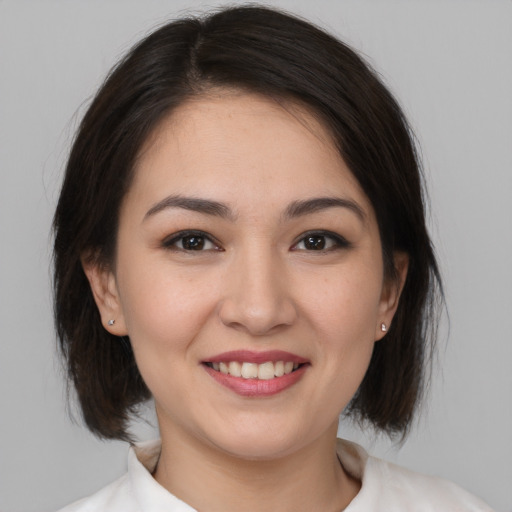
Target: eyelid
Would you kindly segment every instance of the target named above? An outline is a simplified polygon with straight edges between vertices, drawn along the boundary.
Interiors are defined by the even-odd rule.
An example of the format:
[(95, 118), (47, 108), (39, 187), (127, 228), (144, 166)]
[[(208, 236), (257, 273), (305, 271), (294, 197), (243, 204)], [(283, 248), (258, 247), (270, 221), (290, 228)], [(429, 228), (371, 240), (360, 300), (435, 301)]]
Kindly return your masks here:
[[(162, 247), (166, 249), (173, 249), (184, 252), (205, 252), (211, 250), (223, 250), (219, 242), (211, 235), (204, 231), (192, 229), (185, 229), (174, 233), (164, 238), (161, 243)], [(293, 243), (290, 250), (307, 250), (305, 249), (297, 249), (296, 246), (310, 236), (321, 236), (330, 239), (334, 241), (334, 246), (326, 249), (315, 251), (312, 250), (307, 252), (326, 252), (338, 249), (347, 248), (351, 248), (352, 244), (346, 238), (339, 234), (328, 230), (310, 230), (301, 234)], [(177, 247), (175, 244), (180, 240), (188, 236), (196, 236), (201, 237), (213, 244), (215, 248), (197, 251), (188, 250)]]
[(210, 242), (216, 247), (212, 250), (223, 250), (217, 240), (211, 235), (206, 232), (199, 230), (189, 229), (185, 229), (172, 234), (164, 238), (161, 243), (162, 247), (166, 249), (173, 249), (177, 251), (186, 252), (206, 252), (213, 249), (208, 249), (201, 251), (195, 251), (183, 249), (180, 248), (175, 245), (178, 241), (189, 236), (196, 236), (201, 237)]

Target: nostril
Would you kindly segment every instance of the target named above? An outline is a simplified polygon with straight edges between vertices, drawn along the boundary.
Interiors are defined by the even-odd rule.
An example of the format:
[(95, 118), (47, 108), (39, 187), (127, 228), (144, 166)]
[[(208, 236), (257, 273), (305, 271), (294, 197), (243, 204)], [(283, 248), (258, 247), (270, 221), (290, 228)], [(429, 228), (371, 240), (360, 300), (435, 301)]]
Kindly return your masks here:
[(256, 336), (268, 335), (269, 334), (293, 324), (297, 318), (297, 314), (294, 306), (289, 299), (277, 296), (270, 300), (256, 304), (254, 298), (224, 300), (220, 306), (218, 311), (219, 317), (223, 324), (231, 328)]

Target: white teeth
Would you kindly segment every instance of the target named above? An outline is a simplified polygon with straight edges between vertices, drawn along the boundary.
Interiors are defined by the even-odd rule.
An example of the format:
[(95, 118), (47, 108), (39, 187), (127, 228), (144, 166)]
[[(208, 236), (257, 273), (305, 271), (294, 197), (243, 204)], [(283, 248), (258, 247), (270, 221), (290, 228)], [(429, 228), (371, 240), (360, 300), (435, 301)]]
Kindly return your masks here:
[(258, 365), (255, 363), (249, 363), (245, 362), (242, 364), (241, 371), (241, 376), (246, 379), (255, 378), (257, 378), (258, 374)]
[(228, 362), (212, 363), (212, 368), (224, 374), (247, 379), (252, 379), (269, 380), (275, 377), (281, 377), (299, 368), (299, 363), (279, 361), (275, 362), (267, 362), (260, 364), (245, 362), (230, 361)]
[(241, 372), (242, 366), (239, 362), (233, 361), (231, 362), (230, 362), (228, 366), (229, 370), (229, 374), (236, 377), (240, 377), (241, 376)]
[(291, 373), (293, 370), (293, 362), (287, 362), (285, 363), (284, 364), (284, 373), (287, 374)]
[(268, 380), (274, 378), (274, 364), (271, 362), (267, 362), (258, 366), (258, 378), (262, 380)]

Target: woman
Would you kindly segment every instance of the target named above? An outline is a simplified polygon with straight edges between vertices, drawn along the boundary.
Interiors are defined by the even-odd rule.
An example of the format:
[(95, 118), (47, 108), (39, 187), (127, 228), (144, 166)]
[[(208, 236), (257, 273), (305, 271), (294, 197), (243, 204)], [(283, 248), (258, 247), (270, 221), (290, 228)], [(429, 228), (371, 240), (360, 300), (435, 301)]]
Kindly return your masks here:
[(340, 412), (395, 437), (406, 435), (423, 392), (426, 364), (433, 348), (439, 276), (425, 222), (419, 167), (408, 127), (398, 105), (367, 65), (345, 45), (305, 22), (267, 8), (241, 7), (221, 11), (204, 19), (185, 19), (166, 25), (138, 44), (110, 74), (84, 117), (72, 149), (55, 218), (55, 311), (62, 350), (89, 429), (99, 437), (132, 441), (126, 426), (130, 417), (150, 396), (154, 399), (162, 441), (131, 448), (128, 474), (95, 495), (70, 506), (66, 511), (212, 510), (490, 510), (485, 504), (449, 482), (421, 476), (370, 457), (357, 445), (335, 440)]

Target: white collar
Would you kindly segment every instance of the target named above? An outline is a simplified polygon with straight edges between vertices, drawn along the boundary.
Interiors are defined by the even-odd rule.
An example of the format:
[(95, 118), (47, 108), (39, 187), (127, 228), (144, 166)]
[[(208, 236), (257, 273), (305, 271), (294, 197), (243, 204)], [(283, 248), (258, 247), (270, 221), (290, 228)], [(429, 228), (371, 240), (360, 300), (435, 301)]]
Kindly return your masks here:
[[(157, 465), (161, 449), (161, 440), (153, 440), (137, 444), (131, 447), (128, 457), (128, 476), (135, 500), (145, 512), (160, 512), (167, 510), (175, 512), (197, 512), (193, 508), (169, 492), (154, 479), (152, 475)], [(360, 492), (345, 511), (348, 512), (357, 512), (359, 503), (364, 502), (365, 509), (368, 505), (368, 497), (364, 491), (367, 483), (367, 474), (365, 470), (367, 463), (371, 463), (371, 459), (363, 448), (354, 443), (339, 439), (337, 445), (337, 453), (340, 461), (346, 471), (352, 476), (364, 482)]]

